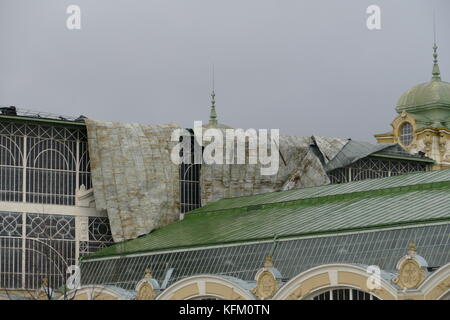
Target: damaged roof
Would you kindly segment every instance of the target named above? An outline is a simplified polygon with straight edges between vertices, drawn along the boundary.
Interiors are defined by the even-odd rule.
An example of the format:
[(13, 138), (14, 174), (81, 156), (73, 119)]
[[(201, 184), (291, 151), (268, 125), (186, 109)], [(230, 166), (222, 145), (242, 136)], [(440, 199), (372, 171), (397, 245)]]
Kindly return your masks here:
[[(339, 150), (331, 160), (323, 160), (324, 169), (328, 172), (336, 169), (345, 167), (363, 158), (370, 156), (404, 160), (433, 163), (435, 161), (423, 155), (418, 154), (414, 155), (409, 153), (399, 145), (394, 143), (381, 143), (373, 144), (365, 142), (356, 141), (349, 139), (347, 143)], [(319, 150), (323, 153), (319, 144), (318, 146)]]

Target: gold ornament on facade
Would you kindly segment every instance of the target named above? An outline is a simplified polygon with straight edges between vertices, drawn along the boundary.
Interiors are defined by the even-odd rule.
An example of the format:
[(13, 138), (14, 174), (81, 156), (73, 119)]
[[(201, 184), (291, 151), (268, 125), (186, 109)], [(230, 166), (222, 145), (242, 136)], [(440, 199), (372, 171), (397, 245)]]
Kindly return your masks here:
[(272, 256), (269, 255), (265, 257), (264, 263), (264, 267), (269, 268), (269, 267), (273, 267), (274, 265), (273, 266), (273, 261)]
[(447, 133), (441, 132), (439, 136), (439, 150), (442, 157), (445, 157), (447, 152), (447, 141), (449, 141), (449, 137)]
[(404, 289), (408, 289), (417, 288), (420, 284), (425, 278), (424, 272), (417, 262), (411, 258), (406, 260), (402, 265), (399, 272), (399, 276), (392, 281)]
[(152, 270), (150, 268), (146, 268), (144, 274), (144, 279), (149, 279), (153, 278), (152, 274)]
[(410, 255), (417, 254), (417, 252), (416, 243), (414, 241), (410, 241), (408, 244), (408, 248), (407, 253)]
[(270, 271), (266, 270), (259, 274), (256, 287), (252, 291), (255, 295), (261, 299), (267, 299), (271, 297), (277, 292), (278, 288), (278, 282)]
[(136, 300), (154, 300), (155, 296), (156, 296), (155, 291), (152, 285), (148, 282), (144, 282), (138, 287)]
[(431, 134), (427, 133), (426, 132), (424, 141), (425, 147), (425, 152), (430, 153), (432, 148), (432, 138)]
[(422, 283), (425, 278), (425, 274), (424, 271), (414, 257), (417, 253), (416, 243), (411, 240), (408, 244), (408, 248), (407, 252), (408, 256), (404, 257), (406, 258), (401, 264), (399, 270), (399, 276), (392, 280), (392, 281), (403, 289), (409, 289), (416, 288)]
[[(144, 272), (144, 276), (142, 280), (140, 280), (136, 286), (136, 296), (135, 300), (154, 300), (157, 294), (157, 290), (159, 289), (159, 285), (157, 283), (153, 278), (152, 271), (150, 268), (146, 268)], [(155, 286), (153, 285), (156, 285), (156, 289), (155, 291)]]

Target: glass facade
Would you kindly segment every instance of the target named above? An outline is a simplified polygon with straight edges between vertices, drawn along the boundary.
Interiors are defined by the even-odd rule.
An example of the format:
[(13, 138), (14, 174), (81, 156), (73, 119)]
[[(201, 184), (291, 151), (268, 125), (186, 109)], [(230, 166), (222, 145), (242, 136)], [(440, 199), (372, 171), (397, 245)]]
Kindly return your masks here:
[[(0, 201), (17, 203), (19, 208), (21, 203), (27, 203), (70, 206), (76, 206), (76, 192), (83, 184), (87, 189), (92, 188), (86, 131), (84, 127), (80, 128), (72, 126), (64, 127), (32, 124), (25, 122), (2, 120), (0, 124)], [(108, 219), (99, 217), (87, 217), (89, 226), (89, 241), (80, 241), (76, 235), (76, 217), (68, 214), (49, 214), (5, 211), (0, 208), (0, 288), (15, 289), (32, 289), (40, 287), (43, 277), (48, 278), (50, 287), (59, 288), (66, 277), (67, 267), (76, 263), (78, 257), (95, 251), (112, 243)]]
[[(415, 240), (420, 255), (422, 251), (430, 266), (442, 266), (450, 260), (450, 224), (438, 225), (342, 235), (279, 241), (273, 256), (274, 266), (278, 268), (285, 280), (289, 279), (310, 268), (324, 264), (337, 263), (346, 263), (372, 265), (376, 265), (385, 270), (395, 270), (395, 263), (404, 255), (409, 241)], [(247, 281), (253, 281), (257, 270), (261, 267), (265, 257), (273, 247), (273, 243), (263, 243), (247, 244), (200, 249), (185, 250), (162, 253), (87, 261), (81, 263), (82, 284), (93, 284), (114, 285), (131, 290), (143, 276), (146, 268), (150, 268), (153, 272), (153, 276), (162, 284), (169, 269), (174, 269), (168, 282), (169, 285), (185, 277), (202, 274), (211, 274), (232, 276)]]
[[(197, 143), (192, 130), (188, 131), (192, 134), (189, 136), (184, 136), (180, 138), (186, 148), (190, 149), (189, 154), (180, 154), (184, 159), (179, 168), (180, 192), (180, 213), (183, 214), (197, 208), (201, 207), (201, 188), (200, 184), (201, 164), (197, 164), (195, 160), (195, 146), (200, 150), (202, 149)], [(189, 139), (187, 144), (183, 139)]]
[(76, 236), (76, 225), (74, 216), (66, 215), (44, 214), (9, 212), (0, 211), (0, 288), (13, 289), (34, 289), (40, 287), (43, 278), (48, 278), (51, 288), (58, 288), (62, 286), (67, 276), (66, 271), (68, 266), (76, 264), (78, 256), (82, 256), (96, 251), (112, 243), (112, 239), (107, 218), (95, 217), (89, 217), (89, 241), (80, 241)]
[(88, 189), (92, 187), (86, 133), (84, 129), (35, 125), (16, 122), (0, 121), (0, 201), (19, 201), (60, 205), (75, 205), (75, 197), (76, 191), (82, 184)]

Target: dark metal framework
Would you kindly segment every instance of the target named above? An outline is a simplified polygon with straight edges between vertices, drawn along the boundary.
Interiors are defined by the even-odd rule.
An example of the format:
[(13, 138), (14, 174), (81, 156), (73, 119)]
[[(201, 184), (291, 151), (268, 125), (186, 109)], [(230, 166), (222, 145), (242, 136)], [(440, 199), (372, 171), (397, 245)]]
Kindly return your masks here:
[(88, 189), (92, 187), (91, 181), (86, 132), (81, 129), (75, 128), (35, 125), (16, 122), (8, 122), (0, 121), (0, 201), (9, 201), (39, 203), (62, 205), (75, 205), (76, 191), (82, 184)]
[[(4, 120), (0, 122), (0, 201), (23, 203), (34, 203), (71, 206), (76, 205), (76, 191), (83, 185), (88, 189), (92, 187), (86, 133), (85, 128), (41, 125), (15, 121)], [(63, 214), (57, 215), (20, 212), (0, 211), (0, 288), (15, 289), (32, 289), (40, 287), (43, 277), (48, 278), (50, 287), (59, 288), (65, 280), (67, 267), (76, 263), (78, 257), (95, 251), (113, 243), (108, 219), (100, 217), (88, 217), (89, 241), (80, 241), (77, 237), (75, 216)]]
[(181, 137), (181, 142), (183, 138), (184, 139), (190, 139), (190, 143), (188, 144), (190, 147), (190, 153), (186, 155), (181, 154), (182, 158), (188, 160), (181, 163), (179, 170), (180, 192), (180, 213), (183, 214), (190, 211), (195, 209), (201, 207), (201, 195), (200, 184), (201, 164), (196, 164), (195, 153), (195, 146), (196, 142), (193, 134), (191, 131), (191, 136), (186, 137), (186, 136)]
[(43, 278), (47, 278), (52, 288), (60, 288), (64, 283), (67, 276), (66, 271), (68, 266), (76, 264), (78, 255), (82, 256), (91, 253), (112, 243), (112, 238), (109, 228), (108, 218), (94, 217), (89, 217), (89, 241), (82, 242), (77, 239), (75, 227), (75, 216), (11, 212), (0, 212), (0, 288), (13, 289), (34, 289), (40, 287)]
[(366, 157), (355, 162), (348, 166), (330, 171), (328, 175), (332, 184), (343, 183), (368, 179), (382, 178), (385, 177), (394, 176), (407, 173), (421, 171), (427, 171), (429, 164), (425, 162), (411, 161), (400, 160), (375, 157)]

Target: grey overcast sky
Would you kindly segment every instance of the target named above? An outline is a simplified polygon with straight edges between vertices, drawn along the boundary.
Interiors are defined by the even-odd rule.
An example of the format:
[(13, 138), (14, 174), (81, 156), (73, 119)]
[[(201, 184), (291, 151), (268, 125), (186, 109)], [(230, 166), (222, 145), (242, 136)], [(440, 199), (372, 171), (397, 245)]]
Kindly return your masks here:
[[(215, 86), (219, 121), (237, 128), (278, 128), (284, 134), (332, 136), (372, 141), (374, 133), (388, 132), (395, 113), (394, 107), (401, 94), (411, 86), (431, 80), (433, 33), (433, 10), (436, 11), (440, 65), (443, 80), (450, 80), (450, 0), (442, 0), (145, 0), (0, 0), (0, 105), (14, 105), (20, 108), (77, 116), (82, 114), (94, 119), (159, 124), (173, 122), (192, 128), (194, 120), (208, 121), (210, 100), (212, 63), (215, 65)], [(366, 28), (366, 8), (372, 4), (381, 6), (382, 30), (371, 31)], [(66, 25), (66, 9), (71, 3), (81, 7), (81, 30), (67, 30)]]

